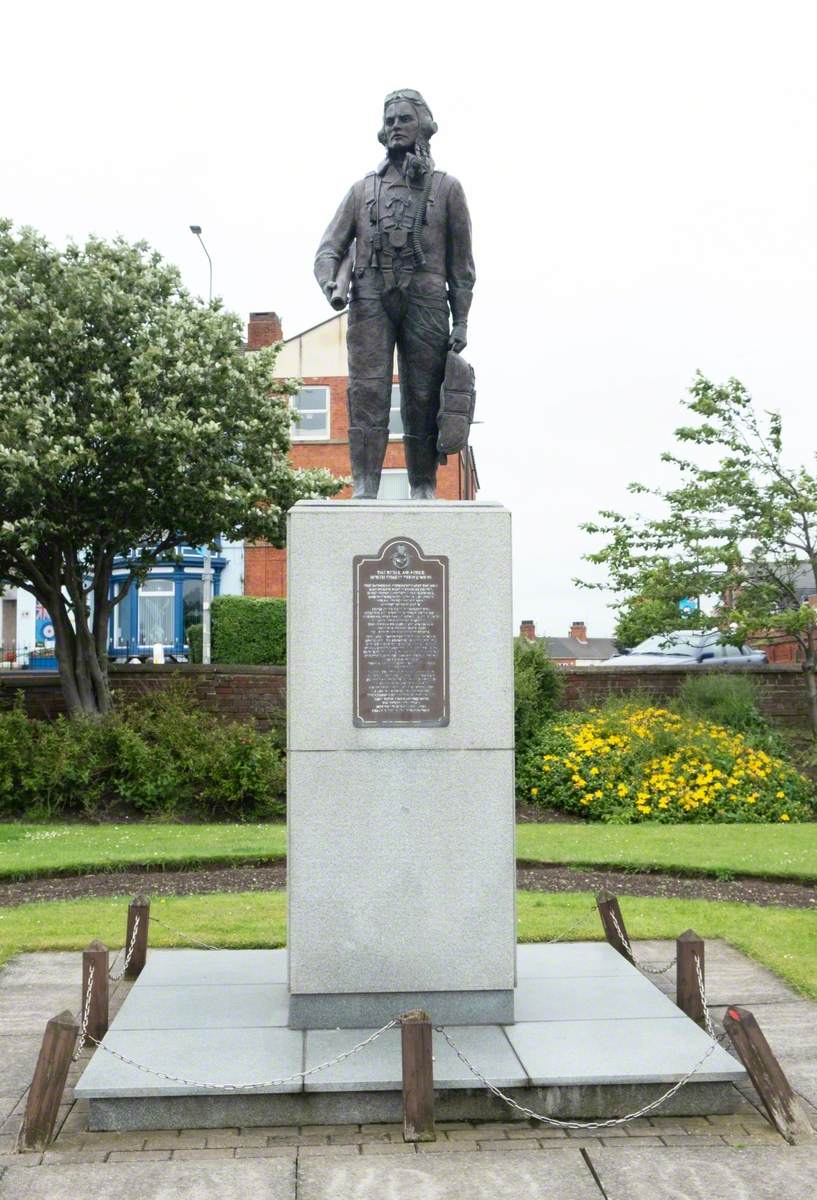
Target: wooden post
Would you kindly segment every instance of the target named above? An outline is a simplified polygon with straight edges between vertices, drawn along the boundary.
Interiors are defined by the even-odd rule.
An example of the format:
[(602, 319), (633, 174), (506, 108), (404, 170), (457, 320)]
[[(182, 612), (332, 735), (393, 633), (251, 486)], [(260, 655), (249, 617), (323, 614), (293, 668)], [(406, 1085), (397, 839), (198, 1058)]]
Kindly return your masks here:
[(27, 1100), (21, 1137), (21, 1145), (27, 1149), (43, 1149), (50, 1143), (63, 1094), (80, 1024), (71, 1012), (66, 1010), (48, 1021)]
[(424, 1142), (437, 1141), (434, 1126), (434, 1100), (432, 1046), (432, 1030), (429, 1016), (424, 1010), (412, 1010), (401, 1015), (402, 1067), (404, 1120), (404, 1142)]
[(704, 941), (690, 928), (676, 939), (676, 1001), (679, 1008), (704, 1029), (706, 1024), (703, 1000), (697, 974), (696, 961), (700, 963), (701, 975), (704, 979)]
[(611, 946), (629, 962), (635, 966), (634, 958), (630, 945), (628, 936), (617, 898), (607, 891), (602, 891), (596, 897), (597, 905), (607, 939)]
[(809, 1120), (771, 1049), (754, 1016), (749, 1010), (736, 1006), (728, 1008), (723, 1020), (724, 1026), (762, 1101), (772, 1123), (790, 1144), (812, 1140), (814, 1136)]
[(108, 1030), (109, 1020), (109, 955), (108, 948), (98, 940), (93, 940), (83, 953), (82, 972), (82, 988), (79, 1013), (80, 1024), (83, 1018), (91, 966), (95, 967), (91, 994), (87, 1030), (87, 1034), (100, 1041)]
[(126, 932), (125, 955), (130, 946), (136, 919), (139, 918), (139, 925), (131, 958), (124, 974), (125, 979), (134, 979), (138, 977), (145, 965), (147, 952), (150, 902), (144, 895), (135, 896), (129, 906)]

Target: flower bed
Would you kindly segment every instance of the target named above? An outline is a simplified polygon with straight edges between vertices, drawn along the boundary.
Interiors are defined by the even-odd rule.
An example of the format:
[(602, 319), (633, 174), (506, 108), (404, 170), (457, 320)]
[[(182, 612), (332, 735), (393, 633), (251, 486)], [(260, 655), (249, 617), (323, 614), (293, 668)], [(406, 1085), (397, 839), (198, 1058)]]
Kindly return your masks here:
[(541, 804), (594, 819), (624, 823), (647, 821), (674, 823), (683, 821), (742, 822), (784, 822), (814, 819), (817, 806), (814, 784), (775, 754), (724, 726), (682, 715), (665, 708), (624, 703), (564, 716), (545, 727), (522, 767), (522, 783), (533, 800)]

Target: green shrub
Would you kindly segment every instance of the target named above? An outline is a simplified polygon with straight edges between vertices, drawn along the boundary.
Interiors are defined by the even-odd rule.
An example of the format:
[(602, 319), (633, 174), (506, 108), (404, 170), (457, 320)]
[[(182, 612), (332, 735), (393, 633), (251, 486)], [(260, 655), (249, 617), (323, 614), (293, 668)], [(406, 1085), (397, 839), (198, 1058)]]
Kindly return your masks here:
[(203, 624), (195, 624), (188, 627), (187, 634), (187, 640), (190, 647), (190, 661), (193, 663), (202, 663), (203, 631)]
[(520, 637), (514, 640), (514, 723), (517, 769), (545, 724), (552, 718), (557, 709), (561, 695), (561, 681), (543, 643)]
[(100, 719), (58, 719), (51, 723), (28, 719), (19, 707), (0, 715), (0, 817), (34, 820), (73, 816), (97, 819), (123, 809), (148, 818), (194, 817), (199, 819), (240, 821), (281, 817), (285, 812), (285, 769), (276, 733), (260, 733), (251, 725), (224, 722), (196, 707), (186, 684), (177, 681), (172, 687), (142, 699)]
[(222, 596), (214, 598), (211, 609), (212, 629), (212, 662), (217, 663), (229, 663), (245, 665), (283, 665), (286, 661), (286, 601), (282, 599), (241, 596)]
[(603, 709), (562, 715), (545, 726), (521, 766), (518, 783), (534, 801), (550, 807), (609, 822), (782, 822), (812, 820), (817, 812), (817, 794), (814, 783), (749, 737), (718, 724), (655, 706), (611, 700)]
[(740, 732), (755, 733), (769, 730), (768, 722), (759, 709), (755, 684), (747, 676), (706, 671), (699, 674), (692, 674), (684, 680), (673, 706), (683, 713), (721, 724)]

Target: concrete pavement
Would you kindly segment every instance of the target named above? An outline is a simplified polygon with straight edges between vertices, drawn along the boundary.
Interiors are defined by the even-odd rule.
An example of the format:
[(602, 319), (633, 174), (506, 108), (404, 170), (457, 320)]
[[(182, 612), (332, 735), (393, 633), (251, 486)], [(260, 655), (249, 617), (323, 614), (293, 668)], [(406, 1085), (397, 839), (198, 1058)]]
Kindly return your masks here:
[[(273, 1200), (484, 1200), (603, 1200), (722, 1200), (814, 1199), (817, 1173), (817, 1147), (787, 1147), (761, 1116), (752, 1088), (744, 1088), (745, 1104), (738, 1114), (719, 1117), (651, 1117), (601, 1131), (557, 1130), (522, 1122), (447, 1122), (438, 1127), (438, 1142), (416, 1147), (405, 1145), (399, 1125), (351, 1125), (111, 1133), (89, 1133), (85, 1108), (67, 1090), (56, 1141), (44, 1154), (14, 1154), (14, 1144), (46, 1017), (66, 1008), (79, 1008), (80, 954), (22, 955), (0, 971), (0, 1200), (94, 1200), (116, 1189), (138, 1194), (141, 1200), (223, 1200), (258, 1195)], [(813, 1034), (816, 1005), (799, 997), (775, 977), (723, 943), (707, 943), (707, 990), (716, 1015), (727, 1002), (751, 1007), (817, 1125), (817, 1041)], [(673, 951), (668, 943), (640, 943), (638, 957), (666, 961)], [(129, 987), (123, 984), (116, 990), (112, 1008), (118, 1009)], [(674, 988), (672, 973), (657, 979), (668, 993)], [(72, 1085), (84, 1064), (76, 1065), (68, 1082)]]

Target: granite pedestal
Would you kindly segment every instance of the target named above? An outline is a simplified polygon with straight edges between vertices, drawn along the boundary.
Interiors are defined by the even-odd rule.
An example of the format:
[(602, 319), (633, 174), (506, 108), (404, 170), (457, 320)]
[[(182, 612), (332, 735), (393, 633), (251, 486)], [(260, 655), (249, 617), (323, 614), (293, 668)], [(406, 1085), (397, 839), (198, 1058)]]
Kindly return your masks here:
[[(103, 1045), (144, 1066), (187, 1082), (177, 1082), (137, 1069), (98, 1048), (75, 1088), (75, 1098), (88, 1100), (91, 1129), (159, 1129), (393, 1121), (402, 1120), (400, 1032), (394, 1028), (351, 1057), (305, 1078), (287, 1078), (339, 1055), (367, 1037), (373, 1029), (288, 1029), (287, 951), (150, 950), (146, 966), (112, 1024)], [(515, 1025), (458, 1024), (447, 1027), (454, 1041), (491, 1082), (536, 1111), (562, 1118), (597, 1119), (631, 1112), (659, 1096), (693, 1067), (713, 1043), (663, 993), (605, 943), (519, 946)], [(435, 1109), (438, 1120), (509, 1120), (518, 1115), (480, 1086), (439, 1033), (434, 1034)], [(717, 1047), (691, 1082), (660, 1110), (662, 1115), (735, 1112), (743, 1100), (735, 1084), (747, 1081), (740, 1063)]]
[[(513, 757), (513, 695), (510, 513), (499, 505), (473, 502), (309, 502), (297, 503), (288, 516), (288, 757), (289, 1025), (293, 1028), (378, 1027), (395, 1012), (421, 1006), (441, 1023), (507, 1023), (513, 1020), (515, 909)], [(438, 652), (434, 665), (417, 669), (418, 680), (433, 674), (426, 714), (423, 696), (404, 699), (418, 711), (399, 722), (388, 710), (403, 702), (384, 688), (358, 705), (367, 674), (388, 673), (390, 663), (366, 659), (368, 613), (362, 613), (355, 638), (356, 587), (360, 605), (380, 603), (381, 639), (395, 659), (416, 649), (410, 640), (400, 645), (399, 632), (412, 618), (411, 608), (392, 593), (422, 560), (447, 576), (432, 598), (433, 612), (425, 614)], [(356, 559), (383, 554), (380, 592), (361, 595)], [(384, 709), (371, 719), (372, 703)]]

